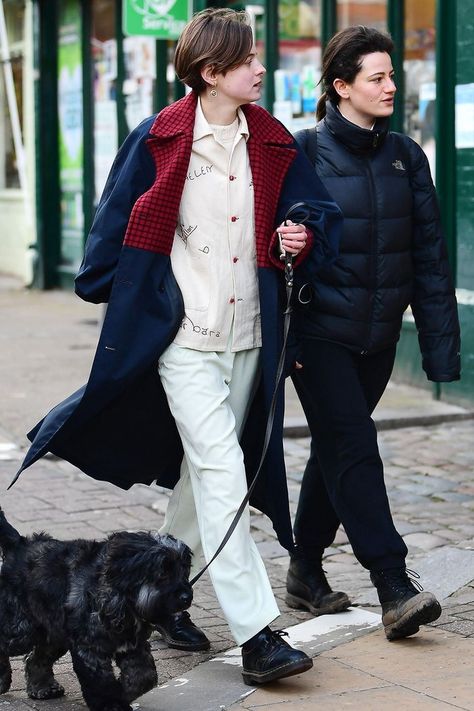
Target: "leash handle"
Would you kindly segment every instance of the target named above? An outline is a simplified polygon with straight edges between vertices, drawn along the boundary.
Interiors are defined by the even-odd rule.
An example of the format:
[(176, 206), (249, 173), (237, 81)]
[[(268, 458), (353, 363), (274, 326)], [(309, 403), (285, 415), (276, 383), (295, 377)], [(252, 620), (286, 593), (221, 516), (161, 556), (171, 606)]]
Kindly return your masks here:
[[(286, 227), (288, 220), (296, 221), (296, 223), (303, 223), (310, 217), (310, 208), (305, 202), (297, 202), (288, 209), (286, 213), (283, 221)], [(285, 263), (285, 280), (287, 288), (292, 288), (294, 279), (293, 270), (293, 256), (290, 252), (285, 252), (284, 265)]]
[[(280, 383), (284, 370), (287, 342), (292, 310), (291, 303), (293, 284), (293, 256), (285, 251), (285, 276), (287, 301), (284, 313), (283, 336), (283, 341), (275, 378), (275, 384), (271, 400), (267, 421), (261, 456), (257, 470), (245, 496), (240, 505), (225, 535), (214, 554), (206, 564), (189, 582), (192, 587), (201, 577), (220, 553), (228, 541), (236, 527), (251, 497), (264, 462), (272, 433), (278, 393)], [(310, 208), (302, 201), (291, 206), (285, 215), (284, 222), (291, 219), (291, 214), (299, 210), (300, 223), (309, 218)]]

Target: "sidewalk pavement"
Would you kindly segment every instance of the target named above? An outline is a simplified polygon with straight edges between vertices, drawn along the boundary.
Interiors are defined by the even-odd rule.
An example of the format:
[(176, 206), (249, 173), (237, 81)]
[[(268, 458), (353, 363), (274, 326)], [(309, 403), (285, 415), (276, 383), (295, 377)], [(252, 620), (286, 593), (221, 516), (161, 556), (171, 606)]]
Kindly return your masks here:
[[(317, 618), (288, 608), (284, 601), (287, 554), (277, 543), (269, 519), (253, 510), (251, 521), (253, 534), (265, 561), (282, 614), (273, 626), (288, 628), (291, 641), (316, 657), (313, 671), (254, 690), (242, 683), (239, 667), (240, 656), (233, 643), (207, 576), (196, 585), (192, 616), (213, 642), (211, 652), (187, 653), (167, 649), (157, 633), (151, 639), (161, 686), (134, 703), (134, 709), (165, 711), (219, 711), (227, 709), (306, 711), (319, 705), (327, 710), (349, 708), (359, 710), (474, 709), (474, 489), (473, 412), (431, 400), (429, 392), (391, 385), (375, 413), (390, 500), (396, 525), (410, 549), (408, 564), (420, 574), (424, 587), (436, 593), (444, 604), (441, 618), (411, 639), (388, 644), (381, 629), (378, 602), (366, 572), (355, 559), (342, 528), (324, 563), (332, 588), (347, 590), (355, 604), (348, 613)], [(0, 416), (0, 476), (1, 504), (10, 520), (25, 534), (44, 529), (58, 537), (100, 537), (116, 529), (156, 529), (161, 525), (169, 493), (156, 487), (136, 486), (126, 493), (106, 483), (91, 480), (67, 463), (48, 456), (23, 473), (15, 487), (5, 491), (25, 452), (27, 431), (47, 410), (84, 382), (92, 361), (101, 313), (100, 307), (83, 303), (68, 292), (31, 292), (20, 289), (15, 281), (0, 277), (0, 382), (4, 406)], [(0, 697), (0, 710), (85, 709), (68, 655), (56, 665), (56, 677), (67, 688), (65, 698), (47, 702), (33, 701), (26, 696), (21, 659), (14, 659), (14, 682), (9, 693)], [(304, 420), (292, 389), (288, 386), (285, 448), (290, 499), (293, 514), (309, 446)]]

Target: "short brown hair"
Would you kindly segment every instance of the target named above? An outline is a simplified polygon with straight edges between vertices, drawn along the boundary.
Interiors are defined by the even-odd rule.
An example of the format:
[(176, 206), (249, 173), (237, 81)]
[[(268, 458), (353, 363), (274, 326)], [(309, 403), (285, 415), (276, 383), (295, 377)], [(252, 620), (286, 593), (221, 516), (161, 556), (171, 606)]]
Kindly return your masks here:
[(174, 61), (176, 74), (181, 81), (199, 93), (205, 90), (207, 84), (201, 76), (201, 70), (208, 65), (217, 73), (223, 74), (243, 64), (251, 52), (253, 44), (253, 37), (248, 15), (244, 12), (221, 8), (209, 8), (194, 15), (192, 19), (185, 27), (177, 43)]

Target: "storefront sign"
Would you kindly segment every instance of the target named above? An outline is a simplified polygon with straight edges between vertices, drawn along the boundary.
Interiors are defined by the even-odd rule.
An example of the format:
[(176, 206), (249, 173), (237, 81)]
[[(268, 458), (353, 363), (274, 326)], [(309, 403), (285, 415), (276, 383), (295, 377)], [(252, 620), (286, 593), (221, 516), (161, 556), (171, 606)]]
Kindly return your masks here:
[(151, 35), (159, 39), (177, 39), (190, 18), (192, 13), (190, 0), (125, 0), (123, 6), (123, 30), (126, 35)]

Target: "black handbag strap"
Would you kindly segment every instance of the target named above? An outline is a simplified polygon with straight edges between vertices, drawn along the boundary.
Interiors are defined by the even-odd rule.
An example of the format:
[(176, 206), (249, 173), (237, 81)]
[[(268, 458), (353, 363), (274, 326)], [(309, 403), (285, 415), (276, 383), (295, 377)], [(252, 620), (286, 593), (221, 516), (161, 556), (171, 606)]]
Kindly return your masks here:
[(299, 130), (294, 135), (294, 137), (305, 153), (313, 166), (315, 166), (317, 154), (317, 126), (312, 126), (314, 127)]

